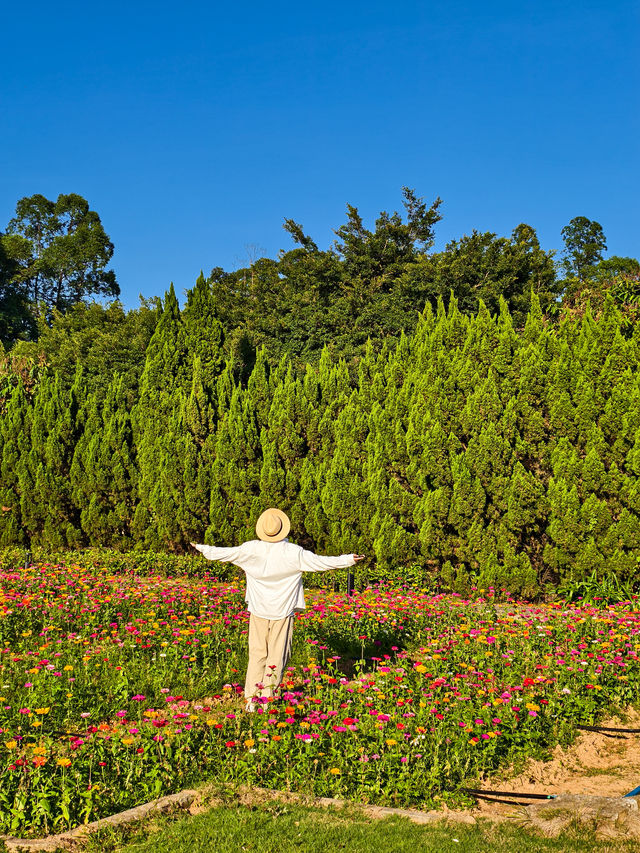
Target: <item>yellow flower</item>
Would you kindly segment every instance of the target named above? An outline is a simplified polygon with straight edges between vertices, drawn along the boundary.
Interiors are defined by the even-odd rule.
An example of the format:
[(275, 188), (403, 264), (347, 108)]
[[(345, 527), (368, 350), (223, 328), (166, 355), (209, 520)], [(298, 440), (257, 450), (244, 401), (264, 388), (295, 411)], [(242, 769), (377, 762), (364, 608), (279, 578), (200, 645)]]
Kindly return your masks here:
[(38, 727), (42, 726), (42, 721), (38, 720), (35, 720), (31, 722), (33, 727)]
[(34, 755), (43, 755), (47, 752), (45, 747), (37, 746), (33, 746), (32, 749)]
[(71, 760), (68, 758), (61, 758), (56, 761), (56, 765), (63, 767), (67, 767), (71, 764)]
[(340, 768), (334, 767), (330, 769), (330, 773), (336, 775), (340, 774), (341, 772)]
[(10, 750), (16, 748), (18, 742), (14, 740), (10, 740), (5, 742), (5, 747)]
[(388, 739), (385, 741), (388, 746), (392, 746), (397, 744), (397, 742), (396, 740), (391, 738), (392, 739)]
[(532, 711), (538, 711), (540, 710), (540, 706), (532, 703), (527, 703), (525, 707), (529, 710)]
[(248, 738), (248, 739), (244, 741), (244, 743), (245, 747), (249, 748), (253, 747), (255, 742), (253, 738)]
[(423, 673), (427, 671), (427, 668), (423, 665), (421, 664), (417, 666), (416, 665), (415, 670), (418, 672)]
[(73, 670), (73, 666), (69, 665), (66, 665), (63, 669), (63, 671), (71, 671)]
[(40, 715), (44, 715), (49, 713), (50, 709), (50, 707), (45, 707), (47, 708), (39, 708), (35, 709), (35, 713)]
[(131, 737), (126, 737), (121, 739), (121, 742), (125, 745), (129, 745), (133, 744), (135, 738)]

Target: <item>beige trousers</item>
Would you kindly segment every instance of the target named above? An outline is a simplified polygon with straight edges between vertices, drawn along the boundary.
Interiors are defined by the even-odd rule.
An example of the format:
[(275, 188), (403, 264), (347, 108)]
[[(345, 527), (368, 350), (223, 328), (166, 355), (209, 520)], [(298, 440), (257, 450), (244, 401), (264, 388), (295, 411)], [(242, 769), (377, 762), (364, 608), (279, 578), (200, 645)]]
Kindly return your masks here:
[(270, 620), (259, 617), (251, 613), (249, 623), (249, 659), (245, 685), (245, 697), (250, 698), (254, 696), (267, 697), (273, 695), (274, 690), (281, 683), (283, 673), (291, 654), (294, 615), (278, 620)]

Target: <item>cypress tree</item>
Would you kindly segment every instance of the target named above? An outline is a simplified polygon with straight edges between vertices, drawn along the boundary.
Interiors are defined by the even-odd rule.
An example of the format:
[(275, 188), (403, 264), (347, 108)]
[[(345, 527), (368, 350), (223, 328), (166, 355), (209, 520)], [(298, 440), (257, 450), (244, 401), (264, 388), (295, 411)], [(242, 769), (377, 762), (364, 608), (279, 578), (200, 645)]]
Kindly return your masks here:
[(158, 473), (175, 466), (175, 446), (167, 443), (167, 434), (171, 425), (174, 429), (181, 403), (180, 392), (186, 393), (191, 381), (185, 331), (174, 289), (172, 284), (165, 296), (162, 312), (148, 346), (141, 381), (139, 398), (133, 414), (134, 440), (138, 451), (137, 460), (139, 470), (138, 491), (139, 501), (135, 512), (133, 529), (137, 539), (149, 548), (158, 548), (167, 544), (167, 530), (176, 531), (174, 522), (178, 509), (175, 500), (160, 487), (160, 481), (167, 477)]
[(34, 398), (33, 409), (28, 436), (28, 450), (20, 458), (18, 470), (18, 486), (23, 527), (30, 541), (35, 544), (55, 547), (78, 546), (82, 540), (80, 529), (79, 512), (72, 499), (69, 474), (76, 439), (78, 403), (82, 396), (82, 377), (79, 371), (71, 389), (65, 392), (61, 376), (43, 377)]
[(214, 544), (236, 544), (247, 539), (255, 538), (255, 523), (263, 508), (260, 497), (261, 451), (260, 439), (257, 428), (255, 408), (249, 392), (236, 387), (233, 393), (229, 410), (218, 429), (214, 462), (212, 468), (209, 520), (205, 541)]
[(0, 505), (9, 509), (0, 512), (0, 546), (8, 546), (18, 544), (26, 544), (28, 540), (22, 522), (19, 481), (18, 473), (21, 455), (27, 452), (27, 436), (30, 430), (30, 411), (22, 382), (18, 381), (8, 400), (6, 409), (0, 421), (0, 442), (1, 446), (0, 467)]
[(364, 475), (365, 445), (368, 430), (367, 415), (357, 406), (357, 393), (354, 391), (348, 403), (336, 419), (334, 436), (335, 448), (328, 462), (325, 480), (321, 495), (322, 506), (327, 518), (329, 534), (328, 547), (336, 553), (363, 552), (370, 551), (372, 542), (369, 530), (369, 523), (373, 516), (368, 490)]
[(191, 362), (197, 358), (201, 374), (200, 382), (210, 404), (215, 405), (215, 394), (218, 377), (224, 370), (226, 361), (224, 350), (224, 334), (222, 325), (217, 315), (215, 302), (211, 288), (201, 272), (194, 287), (187, 291), (187, 302), (182, 316), (186, 333), (186, 340)]
[(89, 545), (123, 548), (132, 546), (131, 529), (136, 501), (137, 474), (130, 413), (128, 407), (126, 379), (116, 373), (109, 386), (104, 401), (100, 404), (97, 393), (90, 395), (85, 406), (84, 430), (76, 445), (70, 472), (70, 478), (74, 503), (80, 510), (80, 524)]

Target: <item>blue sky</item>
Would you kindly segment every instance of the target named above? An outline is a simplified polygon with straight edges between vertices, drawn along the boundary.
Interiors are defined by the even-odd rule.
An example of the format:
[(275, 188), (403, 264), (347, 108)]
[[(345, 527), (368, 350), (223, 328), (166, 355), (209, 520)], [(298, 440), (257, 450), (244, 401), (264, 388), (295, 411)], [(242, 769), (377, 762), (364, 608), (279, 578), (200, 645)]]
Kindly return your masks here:
[(573, 216), (584, 215), (603, 224), (610, 254), (638, 256), (640, 99), (639, 95), (640, 5), (629, 0), (549, 2), (365, 2), (180, 3), (146, 2), (36, 3), (12, 5), (2, 13), (3, 47), (0, 57), (0, 230), (13, 215), (18, 198), (38, 192), (53, 199), (60, 193), (79, 192), (99, 214), (116, 248), (113, 260), (125, 305), (135, 307), (138, 295), (161, 295), (173, 280), (179, 295), (192, 285), (200, 269), (239, 267), (255, 254), (272, 255), (293, 245), (281, 225), (286, 216), (300, 222), (322, 248), (328, 246), (345, 218), (346, 202), (357, 205), (369, 226), (379, 211), (401, 208), (400, 187), (408, 184), (429, 201), (440, 195), (444, 219), (437, 227), (437, 249), (474, 228), (506, 235), (521, 221), (535, 226), (544, 248), (562, 249), (560, 230)]

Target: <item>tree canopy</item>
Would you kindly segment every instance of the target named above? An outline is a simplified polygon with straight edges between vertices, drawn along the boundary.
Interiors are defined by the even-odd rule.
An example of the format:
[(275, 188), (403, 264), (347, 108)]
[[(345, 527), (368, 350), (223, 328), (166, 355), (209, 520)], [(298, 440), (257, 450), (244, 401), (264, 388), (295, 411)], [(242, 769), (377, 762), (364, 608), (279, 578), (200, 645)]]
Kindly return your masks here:
[(5, 233), (1, 236), (0, 271), (3, 289), (1, 312), (3, 317), (3, 334), (5, 341), (26, 332), (33, 334), (35, 318), (42, 309), (48, 318), (53, 310), (64, 312), (75, 304), (97, 297), (117, 297), (120, 293), (114, 271), (107, 268), (115, 249), (103, 227), (99, 216), (82, 196), (74, 193), (59, 196), (55, 202), (40, 194), (20, 199), (16, 207), (16, 214), (7, 225)]

